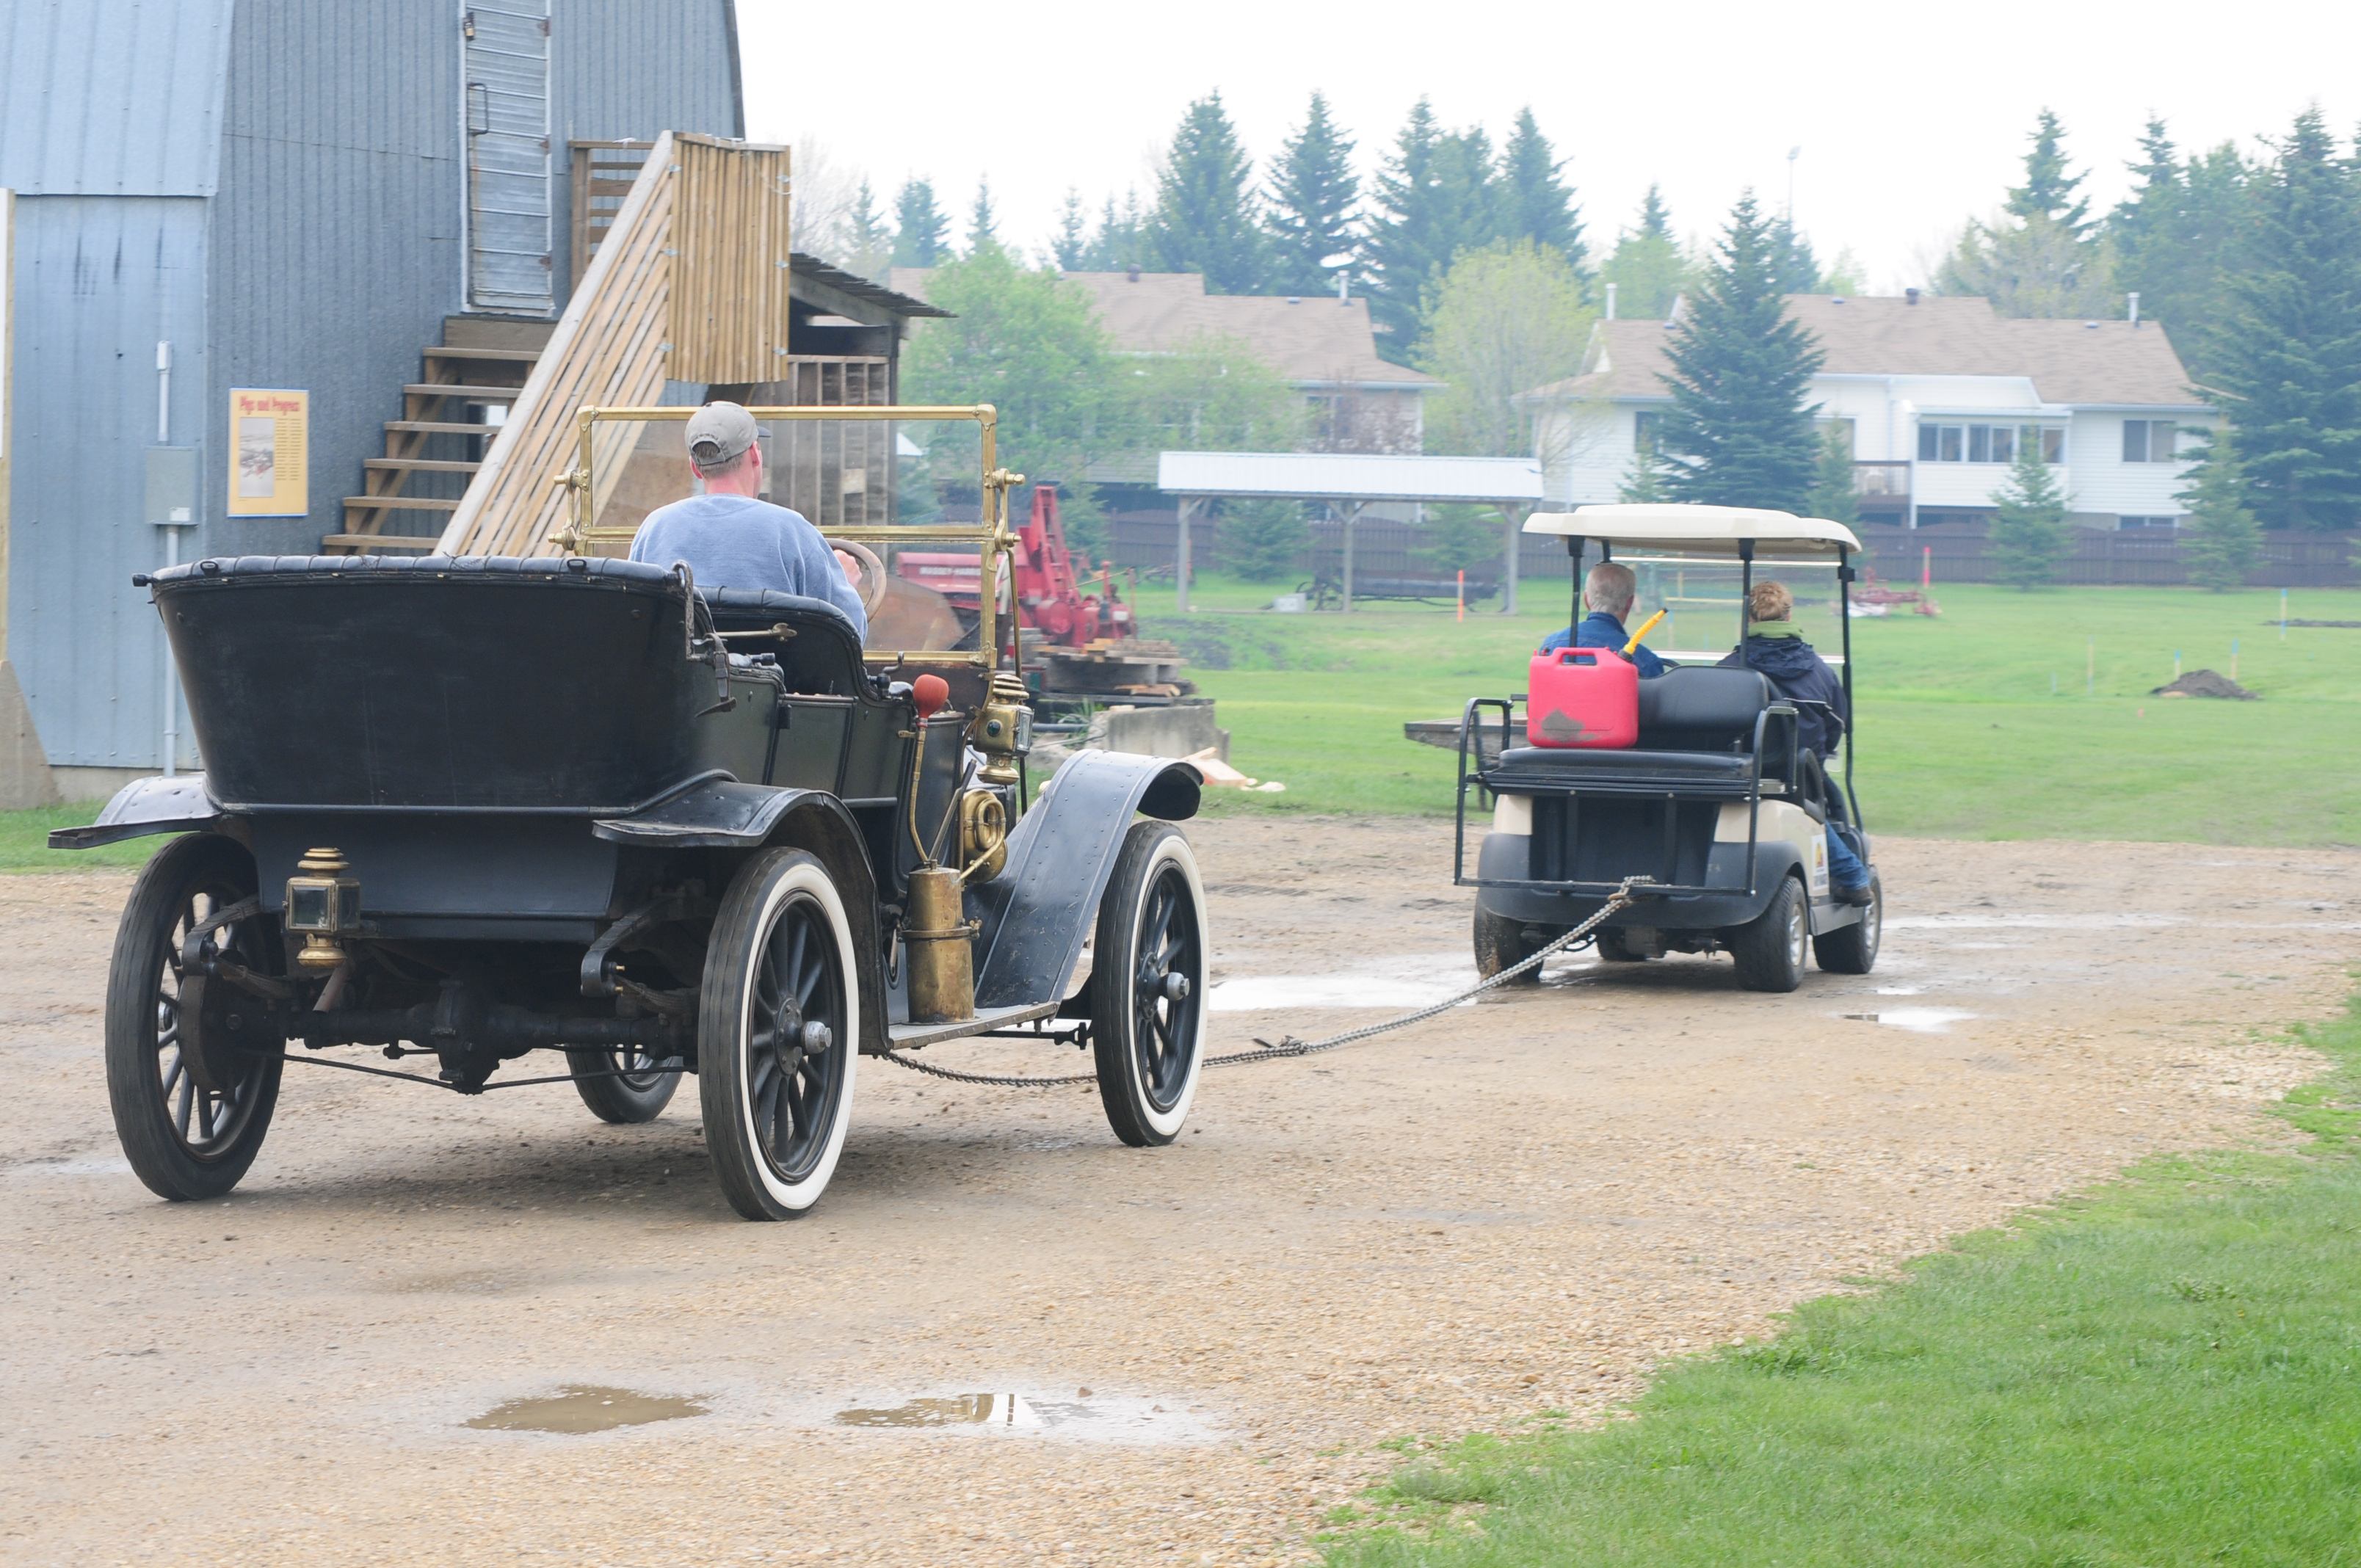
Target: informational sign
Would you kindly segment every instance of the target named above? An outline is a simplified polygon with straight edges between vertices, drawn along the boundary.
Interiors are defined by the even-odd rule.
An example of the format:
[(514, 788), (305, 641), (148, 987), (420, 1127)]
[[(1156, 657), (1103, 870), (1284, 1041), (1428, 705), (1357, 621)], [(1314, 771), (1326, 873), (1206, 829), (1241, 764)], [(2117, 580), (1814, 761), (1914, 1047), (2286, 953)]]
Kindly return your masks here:
[(307, 390), (234, 389), (230, 389), (228, 515), (248, 517), (302, 516), (308, 512), (308, 396)]

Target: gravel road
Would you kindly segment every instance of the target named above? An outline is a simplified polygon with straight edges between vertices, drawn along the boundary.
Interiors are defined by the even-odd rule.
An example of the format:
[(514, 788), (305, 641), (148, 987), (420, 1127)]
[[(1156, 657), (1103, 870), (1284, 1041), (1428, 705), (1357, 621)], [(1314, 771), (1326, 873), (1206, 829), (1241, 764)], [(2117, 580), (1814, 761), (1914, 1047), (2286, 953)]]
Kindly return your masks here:
[[(815, 1217), (767, 1227), (731, 1218), (710, 1184), (689, 1091), (653, 1126), (602, 1126), (562, 1086), (471, 1099), (292, 1068), (269, 1145), (240, 1193), (211, 1206), (167, 1206), (137, 1186), (115, 1149), (98, 1058), (103, 970), (127, 879), (98, 874), (0, 877), (0, 1048), (16, 1105), (0, 1154), (0, 1558), (14, 1563), (588, 1563), (1303, 1562), (1325, 1512), (1391, 1465), (1387, 1438), (1511, 1429), (1550, 1408), (1594, 1416), (1631, 1395), (1661, 1360), (1766, 1330), (1771, 1313), (2160, 1150), (2282, 1136), (2257, 1106), (2311, 1070), (2267, 1026), (2332, 1009), (2361, 941), (2361, 854), (2116, 844), (1883, 843), (1893, 907), (1883, 962), (1864, 980), (1815, 974), (1791, 997), (1739, 992), (1726, 959), (1554, 967), (1548, 981), (1331, 1057), (1212, 1074), (1179, 1146), (1134, 1152), (1114, 1143), (1093, 1092), (970, 1090), (864, 1063), (849, 1151)], [(1216, 927), (1214, 1048), (1350, 1025), (1467, 979), (1467, 896), (1447, 885), (1448, 826), (1312, 819), (1194, 824)], [(1066, 1070), (1050, 1048), (1002, 1043), (940, 1049), (950, 1065)], [(555, 1426), (672, 1415), (602, 1431), (528, 1431), (556, 1397)]]

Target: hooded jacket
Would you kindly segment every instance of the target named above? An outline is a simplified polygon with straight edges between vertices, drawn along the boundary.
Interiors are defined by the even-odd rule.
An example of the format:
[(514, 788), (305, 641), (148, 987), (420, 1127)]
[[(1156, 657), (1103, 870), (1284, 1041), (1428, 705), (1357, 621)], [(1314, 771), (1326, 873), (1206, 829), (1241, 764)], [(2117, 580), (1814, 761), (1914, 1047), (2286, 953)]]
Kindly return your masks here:
[[(1841, 681), (1790, 622), (1757, 622), (1740, 649), (1719, 662), (1725, 667), (1750, 667), (1764, 674), (1782, 696), (1827, 704), (1849, 729), (1850, 712)], [(1799, 743), (1826, 760), (1838, 735), (1825, 714), (1814, 707), (1798, 707)]]

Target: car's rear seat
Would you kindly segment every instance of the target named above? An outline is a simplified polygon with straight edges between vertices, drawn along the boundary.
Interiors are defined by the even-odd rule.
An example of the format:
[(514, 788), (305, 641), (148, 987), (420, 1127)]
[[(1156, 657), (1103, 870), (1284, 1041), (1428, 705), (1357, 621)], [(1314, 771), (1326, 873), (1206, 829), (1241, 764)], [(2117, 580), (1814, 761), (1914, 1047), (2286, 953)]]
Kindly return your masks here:
[(1604, 781), (1645, 776), (1687, 780), (1742, 782), (1752, 775), (1755, 723), (1774, 695), (1767, 677), (1751, 669), (1684, 665), (1639, 683), (1639, 745), (1630, 749), (1512, 748), (1503, 751), (1488, 776), (1510, 784), (1521, 774), (1539, 782), (1562, 785), (1586, 779)]

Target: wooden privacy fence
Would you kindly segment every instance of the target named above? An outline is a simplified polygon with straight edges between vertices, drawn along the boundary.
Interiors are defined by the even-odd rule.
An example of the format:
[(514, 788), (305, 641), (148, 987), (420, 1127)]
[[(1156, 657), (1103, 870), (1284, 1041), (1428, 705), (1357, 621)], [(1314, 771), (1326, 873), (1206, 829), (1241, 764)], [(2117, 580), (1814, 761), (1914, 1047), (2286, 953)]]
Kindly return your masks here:
[[(1433, 577), (1443, 569), (1418, 559), (1415, 553), (1425, 543), (1429, 531), (1405, 521), (1372, 517), (1365, 513), (1355, 527), (1355, 573), (1356, 578)], [(1177, 549), (1177, 521), (1170, 511), (1117, 511), (1111, 515), (1111, 563), (1122, 568), (1171, 566)], [(1298, 577), (1342, 577), (1342, 525), (1332, 519), (1309, 521), (1310, 546), (1297, 556), (1294, 570)], [(1522, 534), (1520, 554), (1520, 582), (1565, 580), (1569, 560), (1562, 538)], [(1210, 521), (1201, 517), (1191, 524), (1192, 567), (1199, 572), (1223, 570), (1222, 532), (1226, 524), (1217, 516)], [(1489, 558), (1469, 565), (1469, 581), (1489, 584), (1499, 580), (1499, 561), (1497, 548)], [(1487, 527), (1499, 527), (1488, 518)]]
[[(644, 406), (659, 401), (666, 380), (742, 383), (774, 380), (786, 363), (790, 275), (788, 150), (669, 132), (654, 140), (620, 205), (584, 247), (596, 246), (569, 303), (437, 546), (445, 554), (526, 555), (555, 553), (549, 537), (567, 520), (572, 492), (559, 481), (577, 465), (577, 413), (583, 406)], [(638, 433), (619, 424), (609, 438), (628, 444)]]
[[(1996, 581), (1996, 563), (1982, 522), (1938, 524), (1915, 530), (1870, 523), (1857, 526), (1876, 573), (1890, 581), (1916, 583), (1924, 564), (1930, 564), (1934, 583), (1982, 584)], [(2181, 557), (2183, 541), (2179, 530), (2106, 530), (2076, 528), (2056, 581), (2075, 586), (2184, 586), (2190, 579)], [(2339, 587), (2361, 586), (2361, 572), (2354, 562), (2361, 548), (2361, 535), (2351, 532), (2271, 531), (2262, 534), (2261, 561), (2246, 577), (2249, 587)]]

